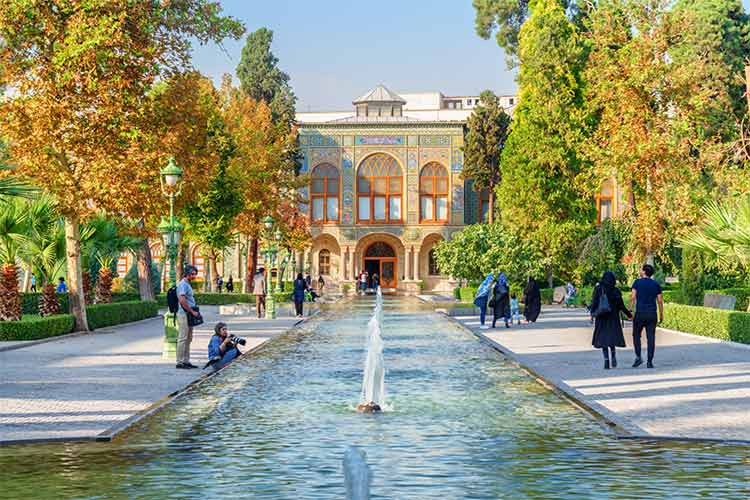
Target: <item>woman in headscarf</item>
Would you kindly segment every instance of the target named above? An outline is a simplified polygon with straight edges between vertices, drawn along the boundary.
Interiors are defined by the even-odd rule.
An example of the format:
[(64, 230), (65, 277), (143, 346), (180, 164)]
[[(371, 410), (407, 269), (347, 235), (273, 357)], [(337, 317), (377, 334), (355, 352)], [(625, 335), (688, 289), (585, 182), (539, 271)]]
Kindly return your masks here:
[(505, 323), (506, 328), (510, 328), (509, 322), (510, 318), (510, 299), (509, 288), (506, 277), (504, 273), (500, 273), (493, 289), (493, 317), (492, 328), (496, 328), (496, 323), (499, 318), (503, 318)]
[(297, 277), (293, 284), (293, 294), (292, 294), (295, 306), (295, 311), (298, 318), (303, 317), (303, 305), (305, 298), (305, 293), (308, 288), (306, 283), (303, 277), (302, 273), (298, 273)]
[(620, 312), (624, 312), (628, 319), (632, 319), (632, 314), (624, 304), (620, 290), (616, 286), (616, 279), (614, 273), (608, 271), (603, 274), (602, 278), (593, 293), (590, 311), (595, 322), (592, 345), (602, 350), (604, 358), (604, 369), (617, 366), (616, 353), (616, 347), (626, 347), (620, 317)]
[(480, 329), (486, 329), (489, 328), (485, 325), (486, 309), (490, 293), (491, 293), (491, 288), (494, 277), (492, 273), (489, 273), (478, 289), (474, 301), (474, 305), (480, 308)]
[(524, 315), (527, 322), (535, 322), (540, 314), (541, 306), (541, 294), (539, 285), (533, 277), (529, 275), (527, 284), (524, 290), (524, 295), (523, 299), (524, 307)]

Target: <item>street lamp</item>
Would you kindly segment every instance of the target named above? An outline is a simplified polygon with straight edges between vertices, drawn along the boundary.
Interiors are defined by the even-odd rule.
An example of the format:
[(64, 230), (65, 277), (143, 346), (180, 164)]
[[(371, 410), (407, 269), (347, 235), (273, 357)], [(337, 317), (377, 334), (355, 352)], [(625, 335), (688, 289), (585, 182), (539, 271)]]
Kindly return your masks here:
[[(175, 160), (171, 156), (167, 166), (160, 171), (160, 186), (163, 195), (169, 198), (169, 218), (162, 218), (157, 230), (161, 236), (163, 245), (169, 264), (169, 280), (170, 286), (176, 286), (176, 262), (180, 241), (184, 227), (177, 219), (174, 214), (174, 199), (181, 194), (182, 180), (183, 171), (175, 164)], [(165, 336), (163, 357), (169, 357), (176, 352), (176, 344), (178, 332), (175, 315), (166, 312), (165, 317)]]
[[(275, 222), (272, 216), (268, 215), (261, 221), (266, 230), (266, 245), (264, 245), (263, 252), (264, 261), (267, 266), (268, 275), (265, 319), (275, 319), (277, 314), (274, 293), (275, 293), (271, 274), (271, 269), (274, 267), (278, 250), (276, 241), (271, 238), (272, 231)], [(276, 233), (280, 235), (280, 231), (277, 229)], [(278, 279), (278, 269), (277, 271), (277, 281)]]

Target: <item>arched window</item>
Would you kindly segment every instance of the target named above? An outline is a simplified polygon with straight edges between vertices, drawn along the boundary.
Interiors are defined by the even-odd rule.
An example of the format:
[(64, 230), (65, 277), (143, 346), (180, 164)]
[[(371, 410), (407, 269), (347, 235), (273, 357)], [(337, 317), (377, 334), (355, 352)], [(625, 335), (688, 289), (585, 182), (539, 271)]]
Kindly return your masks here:
[(330, 250), (324, 249), (319, 252), (318, 263), (318, 269), (319, 275), (325, 275), (329, 276), (331, 274), (330, 261)]
[(376, 153), (365, 159), (359, 169), (357, 178), (358, 222), (371, 223), (393, 223), (402, 222), (402, 171), (395, 159), (388, 155), (381, 153)]
[(597, 224), (600, 224), (604, 220), (612, 218), (614, 205), (614, 186), (612, 180), (607, 180), (602, 185), (600, 192), (597, 196), (596, 203), (597, 201)]
[(436, 248), (431, 248), (428, 254), (428, 274), (431, 276), (439, 276), (440, 274), (436, 258), (434, 253)]
[(311, 175), (311, 203), (312, 209), (311, 216), (313, 223), (330, 223), (339, 221), (339, 188), (340, 178), (338, 170), (333, 166), (329, 164), (321, 164), (314, 168)]
[(421, 220), (424, 222), (448, 222), (448, 176), (447, 171), (441, 164), (434, 162), (430, 162), (422, 170), (420, 174), (420, 206)]

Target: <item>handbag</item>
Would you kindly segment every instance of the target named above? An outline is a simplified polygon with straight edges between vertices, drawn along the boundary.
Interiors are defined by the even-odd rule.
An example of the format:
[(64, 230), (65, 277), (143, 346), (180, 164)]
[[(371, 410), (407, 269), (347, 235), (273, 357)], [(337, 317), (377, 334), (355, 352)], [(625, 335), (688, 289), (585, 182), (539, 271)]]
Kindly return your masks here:
[(191, 314), (186, 311), (187, 322), (189, 327), (192, 327), (200, 325), (204, 323), (204, 320), (197, 306), (194, 306), (192, 309), (199, 313), (197, 317)]
[(488, 307), (493, 308), (495, 307), (495, 301), (494, 294), (492, 294), (492, 298), (488, 301)]
[(612, 308), (610, 304), (607, 296), (604, 290), (601, 291), (598, 304), (596, 309), (594, 312), (594, 316), (598, 318), (611, 312)]

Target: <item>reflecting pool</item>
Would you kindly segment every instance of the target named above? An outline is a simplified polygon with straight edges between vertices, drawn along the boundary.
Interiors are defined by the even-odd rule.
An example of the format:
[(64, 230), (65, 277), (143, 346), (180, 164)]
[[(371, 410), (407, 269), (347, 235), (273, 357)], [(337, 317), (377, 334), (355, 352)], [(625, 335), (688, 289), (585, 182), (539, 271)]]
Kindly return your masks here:
[(361, 299), (331, 307), (323, 316), (272, 342), (254, 355), (242, 360), (143, 422), (115, 443), (37, 445), (0, 448), (0, 498), (85, 498), (200, 499), (237, 498), (325, 500), (344, 498), (342, 459), (350, 444), (365, 449), (373, 477), (371, 497), (385, 499), (570, 499), (702, 498), (745, 499), (750, 497), (750, 449), (712, 444), (673, 444), (618, 441), (598, 423), (528, 377), (498, 353), (442, 316), (422, 309), (409, 299), (385, 298), (383, 331), (386, 399), (390, 411), (380, 414), (359, 414), (355, 412), (361, 389), (367, 322), (372, 312), (373, 300)]

